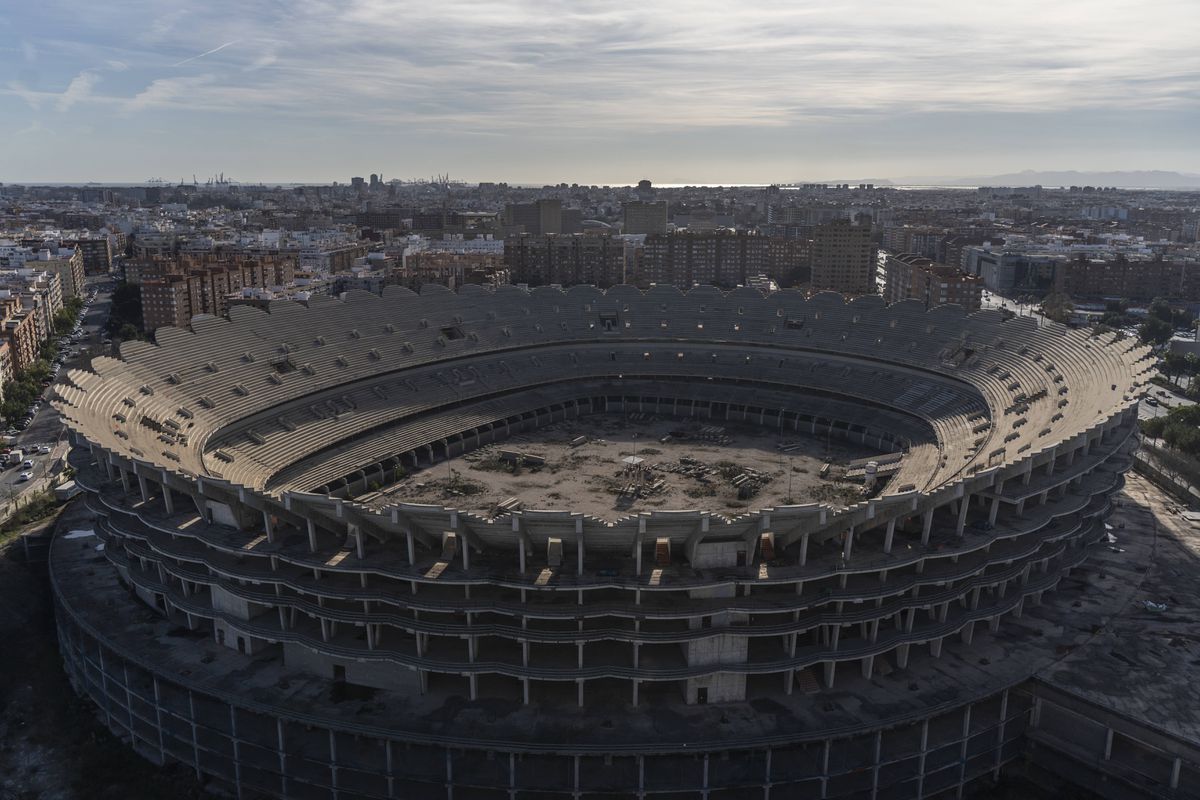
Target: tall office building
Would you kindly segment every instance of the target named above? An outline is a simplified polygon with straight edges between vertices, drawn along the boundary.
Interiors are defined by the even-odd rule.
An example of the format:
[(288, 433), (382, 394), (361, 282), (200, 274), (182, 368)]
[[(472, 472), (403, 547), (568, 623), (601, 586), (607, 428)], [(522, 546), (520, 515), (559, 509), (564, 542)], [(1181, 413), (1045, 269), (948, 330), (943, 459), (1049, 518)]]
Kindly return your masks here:
[(814, 228), (812, 251), (812, 289), (817, 290), (830, 290), (854, 295), (875, 293), (877, 289), (875, 278), (875, 259), (876, 249), (871, 237), (871, 226), (856, 225), (846, 220), (838, 220)]
[[(561, 199), (540, 199), (530, 203), (511, 204), (505, 205), (504, 224), (515, 232), (522, 232), (535, 235), (563, 233), (563, 212)], [(516, 231), (519, 226), (522, 230)]]
[(623, 209), (623, 234), (665, 234), (667, 227), (667, 201), (632, 201), (624, 204)]

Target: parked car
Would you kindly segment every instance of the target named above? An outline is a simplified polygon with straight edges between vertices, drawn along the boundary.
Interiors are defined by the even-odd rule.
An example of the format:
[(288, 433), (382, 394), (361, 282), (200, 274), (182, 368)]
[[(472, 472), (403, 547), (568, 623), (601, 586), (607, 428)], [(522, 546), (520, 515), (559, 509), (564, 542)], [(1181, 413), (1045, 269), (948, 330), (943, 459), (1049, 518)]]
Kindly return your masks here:
[(18, 478), (18, 482), (24, 482), (32, 480), (33, 476), (32, 472), (27, 471), (20, 473)]

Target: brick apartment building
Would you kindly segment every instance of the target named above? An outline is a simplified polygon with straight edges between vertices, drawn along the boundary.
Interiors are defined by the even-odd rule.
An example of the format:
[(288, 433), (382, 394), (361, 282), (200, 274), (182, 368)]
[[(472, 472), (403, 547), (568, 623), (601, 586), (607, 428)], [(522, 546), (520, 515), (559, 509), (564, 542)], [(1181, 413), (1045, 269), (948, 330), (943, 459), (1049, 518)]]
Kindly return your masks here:
[(639, 284), (660, 283), (688, 287), (699, 284), (731, 288), (746, 284), (750, 278), (765, 274), (786, 284), (805, 282), (810, 261), (808, 241), (725, 231), (699, 233), (681, 232), (646, 237), (638, 280)]
[(978, 276), (970, 275), (951, 265), (941, 264), (923, 256), (912, 254), (891, 255), (886, 259), (884, 297), (890, 303), (911, 299), (921, 300), (927, 308), (949, 303), (959, 304), (969, 311), (977, 310), (981, 307), (982, 293), (982, 281)]
[(295, 281), (295, 260), (286, 256), (260, 256), (255, 258), (235, 258), (228, 260), (215, 260), (208, 258), (180, 257), (173, 259), (158, 259), (140, 265), (140, 280), (144, 325), (148, 332), (166, 325), (186, 328), (192, 317), (199, 314), (223, 316), (228, 312), (228, 296), (247, 288), (286, 287)]
[(1163, 260), (1131, 260), (1119, 255), (1109, 259), (1076, 258), (1060, 264), (1055, 274), (1055, 287), (1057, 291), (1079, 298), (1117, 298), (1140, 302), (1147, 302), (1159, 297), (1189, 302), (1200, 300), (1200, 262)]
[(623, 241), (606, 234), (518, 234), (505, 238), (504, 264), (509, 271), (512, 281), (534, 285), (557, 284), (565, 285), (592, 284), (603, 288), (624, 282), (625, 246)]

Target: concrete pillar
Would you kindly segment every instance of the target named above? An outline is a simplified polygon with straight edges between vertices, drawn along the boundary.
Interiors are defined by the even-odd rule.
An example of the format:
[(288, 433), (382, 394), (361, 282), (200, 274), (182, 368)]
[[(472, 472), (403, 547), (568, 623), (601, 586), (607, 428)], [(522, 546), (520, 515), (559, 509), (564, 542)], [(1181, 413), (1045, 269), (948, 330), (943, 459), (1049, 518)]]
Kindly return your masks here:
[(582, 517), (577, 517), (575, 521), (575, 529), (577, 549), (577, 575), (582, 576), (584, 569), (584, 556), (585, 548), (584, 544), (583, 523)]
[(966, 519), (970, 504), (971, 495), (967, 494), (961, 497), (956, 528), (956, 533), (960, 538), (964, 535)]
[(147, 482), (145, 476), (138, 474), (136, 476), (142, 501), (147, 503), (149, 500), (149, 492)]
[(994, 526), (998, 518), (998, 513), (1000, 505), (1000, 497), (998, 496), (993, 498), (989, 514), (989, 525)]
[(314, 553), (317, 551), (316, 530), (315, 524), (311, 519), (307, 519), (306, 522), (309, 542), (310, 552)]
[(874, 655), (864, 657), (861, 662), (862, 670), (863, 679), (871, 680), (873, 673), (873, 667)]
[(969, 622), (961, 631), (961, 637), (964, 644), (970, 645), (972, 641), (974, 628), (975, 627), (974, 622)]
[(161, 485), (165, 510), (169, 514), (174, 514), (174, 505), (171, 490), (167, 484), (164, 481)]
[(931, 655), (936, 658), (940, 658), (942, 647), (943, 639), (940, 637), (930, 642)]
[(853, 547), (855, 528), (852, 524), (844, 534), (843, 560), (849, 563)]
[(1103, 759), (1107, 761), (1111, 759), (1112, 748), (1114, 737), (1114, 731), (1110, 726), (1106, 730), (1106, 734)]
[(824, 679), (826, 688), (831, 689), (833, 688), (836, 670), (836, 662), (832, 661), (826, 661), (824, 664)]
[(274, 527), (270, 513), (265, 508), (262, 513), (264, 529), (267, 537), (268, 542), (274, 543), (275, 539)]
[(898, 646), (896, 651), (897, 657), (897, 664), (898, 668), (902, 669), (907, 668), (910, 649), (910, 645), (906, 643)]
[(405, 532), (407, 556), (409, 565), (411, 566), (415, 564), (415, 545), (413, 531), (410, 529), (406, 529)]
[(930, 538), (934, 511), (934, 509), (930, 507), (923, 515), (923, 523), (921, 543), (923, 546), (927, 546)]
[(885, 537), (884, 552), (889, 555), (892, 551), (895, 530), (897, 519), (893, 518), (888, 522)]
[(799, 566), (805, 566), (806, 564), (810, 533), (806, 532), (802, 534), (800, 551), (799, 556)]

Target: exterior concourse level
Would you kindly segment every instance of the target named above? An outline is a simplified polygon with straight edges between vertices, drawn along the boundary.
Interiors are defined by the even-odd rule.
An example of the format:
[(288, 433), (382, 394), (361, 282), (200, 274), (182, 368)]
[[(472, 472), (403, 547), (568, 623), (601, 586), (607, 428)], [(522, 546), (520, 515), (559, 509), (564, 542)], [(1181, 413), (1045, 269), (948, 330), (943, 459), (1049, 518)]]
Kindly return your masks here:
[[(1138, 403), (1154, 363), (1136, 342), (960, 308), (781, 292), (612, 288), (462, 290), (430, 288), (419, 294), (400, 290), (233, 310), (232, 320), (194, 317), (190, 330), (160, 329), (156, 344), (125, 343), (120, 359), (96, 358), (91, 371), (74, 371), (57, 404), (72, 431), (72, 459), (102, 550), (56, 544), (51, 556), (69, 672), (118, 729), (154, 760), (184, 762), (231, 791), (302, 797), (908, 797), (954, 795), (1011, 761), (1037, 706), (1025, 682), (1053, 654), (1056, 640), (1092, 623), (1115, 596), (1065, 622), (1049, 614), (1096, 548), (1131, 464)], [(839, 502), (755, 502), (753, 491), (726, 507), (683, 503), (594, 515), (566, 477), (544, 494), (481, 510), (452, 498), (467, 491), (455, 458), (526, 468), (537, 430), (571, 432), (600, 420), (661, 420), (664, 431), (739, 458), (727, 428), (786, 449), (806, 438), (881, 455), (844, 469), (864, 485)], [(611, 491), (644, 494), (684, 473), (766, 486), (772, 464), (706, 474), (689, 454), (679, 468), (630, 460)], [(393, 487), (446, 480), (448, 501), (396, 496)]]

